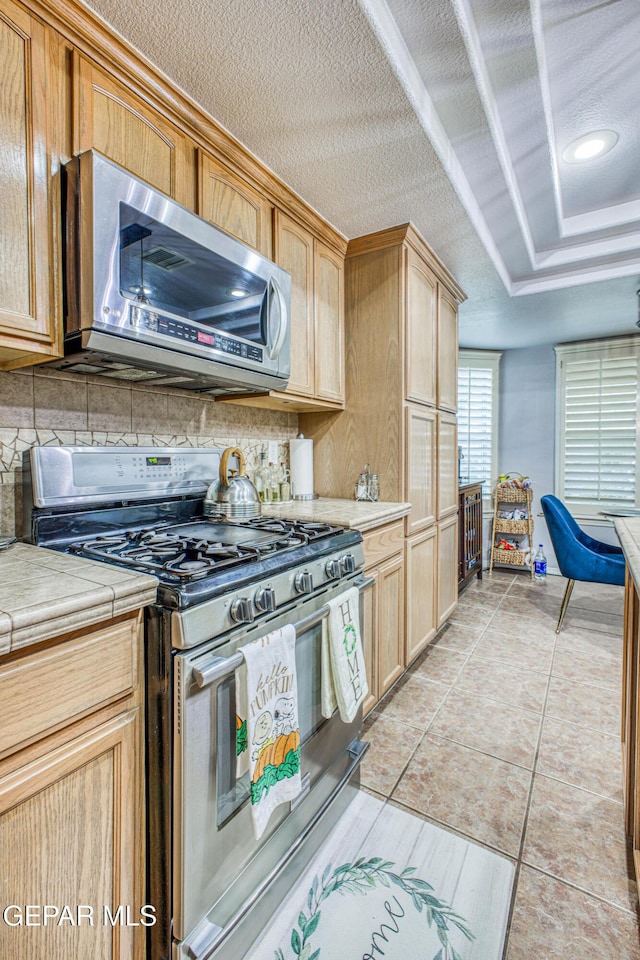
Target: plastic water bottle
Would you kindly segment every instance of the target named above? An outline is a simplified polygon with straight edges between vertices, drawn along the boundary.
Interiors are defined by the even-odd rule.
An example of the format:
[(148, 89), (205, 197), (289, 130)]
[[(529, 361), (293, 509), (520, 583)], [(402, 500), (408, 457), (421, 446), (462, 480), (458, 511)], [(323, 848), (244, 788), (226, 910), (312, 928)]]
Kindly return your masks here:
[(547, 561), (543, 551), (543, 546), (541, 543), (534, 558), (534, 579), (537, 581), (545, 581), (547, 572)]

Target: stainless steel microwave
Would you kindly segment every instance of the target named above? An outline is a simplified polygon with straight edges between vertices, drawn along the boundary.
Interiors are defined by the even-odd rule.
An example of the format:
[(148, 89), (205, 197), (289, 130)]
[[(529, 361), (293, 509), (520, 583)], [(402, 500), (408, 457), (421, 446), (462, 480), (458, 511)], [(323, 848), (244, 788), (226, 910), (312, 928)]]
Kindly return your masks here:
[(61, 369), (116, 379), (156, 383), (216, 394), (244, 393), (286, 388), (290, 367), (290, 276), (275, 264), (94, 151), (87, 151), (67, 163), (65, 181), (65, 358), (54, 362)]

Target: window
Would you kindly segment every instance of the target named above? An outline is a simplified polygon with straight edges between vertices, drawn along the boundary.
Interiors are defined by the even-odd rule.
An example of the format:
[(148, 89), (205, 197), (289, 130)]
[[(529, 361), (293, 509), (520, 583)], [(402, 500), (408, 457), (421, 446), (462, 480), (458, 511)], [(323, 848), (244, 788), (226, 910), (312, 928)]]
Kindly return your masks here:
[(558, 476), (556, 482), (559, 497), (579, 515), (597, 515), (604, 507), (633, 508), (639, 506), (640, 488), (638, 481), (638, 388), (640, 368), (640, 337), (628, 337), (556, 347), (557, 393), (558, 422), (556, 431)]
[(490, 497), (497, 474), (498, 416), (498, 376), (501, 353), (488, 351), (471, 351), (461, 350), (459, 354), (458, 377), (458, 443), (462, 457), (460, 465), (460, 475), (462, 479), (485, 480), (484, 497)]

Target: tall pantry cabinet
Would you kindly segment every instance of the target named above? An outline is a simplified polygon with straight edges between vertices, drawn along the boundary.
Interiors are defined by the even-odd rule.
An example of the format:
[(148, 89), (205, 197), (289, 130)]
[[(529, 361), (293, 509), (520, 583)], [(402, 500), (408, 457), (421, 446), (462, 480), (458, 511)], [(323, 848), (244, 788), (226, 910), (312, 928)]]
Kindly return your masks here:
[(413, 660), (454, 610), (457, 603), (457, 440), (456, 425), (457, 381), (457, 308), (465, 295), (411, 224), (351, 240), (345, 260), (346, 410), (338, 415), (311, 414), (300, 417), (301, 430), (315, 441), (314, 465), (316, 490), (318, 494), (353, 498), (353, 483), (366, 462), (378, 474), (382, 500), (411, 501), (412, 508), (405, 520), (406, 637), (405, 662)]

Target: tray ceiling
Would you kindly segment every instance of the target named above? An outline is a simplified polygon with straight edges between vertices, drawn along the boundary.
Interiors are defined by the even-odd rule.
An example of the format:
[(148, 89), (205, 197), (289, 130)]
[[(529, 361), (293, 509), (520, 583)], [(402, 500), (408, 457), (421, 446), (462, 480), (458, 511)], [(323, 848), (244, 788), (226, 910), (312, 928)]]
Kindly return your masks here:
[[(637, 331), (640, 265), (640, 103), (637, 79), (640, 74), (640, 4), (635, 0), (324, 0), (320, 4), (295, 0), (155, 0), (152, 6), (133, 0), (92, 0), (91, 7), (349, 238), (411, 220), (465, 288), (469, 300), (460, 308), (462, 345), (503, 349)], [(600, 129), (613, 130), (619, 138), (610, 153), (583, 163), (565, 163), (561, 154), (575, 138)]]

